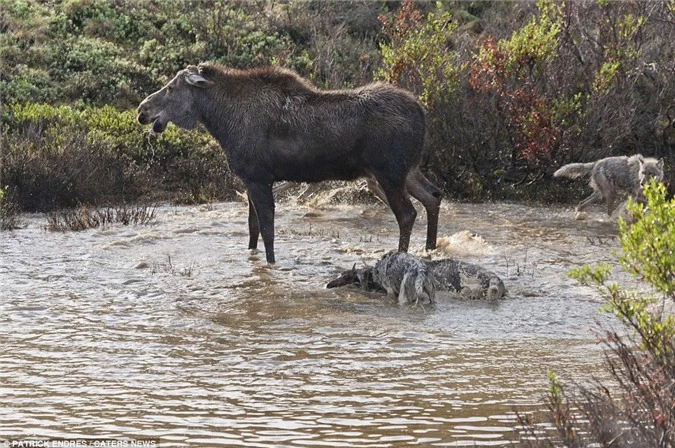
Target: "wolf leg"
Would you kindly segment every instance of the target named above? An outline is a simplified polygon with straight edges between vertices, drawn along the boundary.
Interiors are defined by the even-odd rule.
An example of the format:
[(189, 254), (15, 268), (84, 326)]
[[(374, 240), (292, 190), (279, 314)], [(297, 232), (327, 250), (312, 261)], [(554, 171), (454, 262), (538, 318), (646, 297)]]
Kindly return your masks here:
[(414, 290), (414, 286), (411, 285), (411, 277), (409, 273), (405, 273), (402, 280), (400, 285), (398, 299), (399, 305), (404, 305), (412, 302), (410, 295), (411, 290)]
[(576, 208), (576, 212), (580, 212), (590, 204), (597, 201), (601, 200), (603, 198), (602, 194), (598, 191), (596, 189), (591, 195), (580, 202)]
[(610, 191), (605, 195), (607, 203), (607, 213), (610, 217), (611, 216), (614, 210), (614, 205), (616, 197), (616, 195), (614, 191)]

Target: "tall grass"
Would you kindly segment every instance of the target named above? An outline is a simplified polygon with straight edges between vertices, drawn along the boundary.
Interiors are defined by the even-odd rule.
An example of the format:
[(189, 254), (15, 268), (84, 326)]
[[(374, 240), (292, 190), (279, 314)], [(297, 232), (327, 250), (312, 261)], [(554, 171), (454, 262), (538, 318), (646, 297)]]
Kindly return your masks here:
[(125, 205), (118, 207), (92, 208), (85, 206), (81, 206), (76, 209), (57, 212), (52, 212), (47, 215), (47, 229), (53, 231), (78, 231), (100, 227), (108, 227), (114, 224), (119, 223), (126, 225), (146, 225), (152, 223), (155, 219), (155, 213), (156, 207), (153, 205), (149, 206), (135, 205), (129, 206)]

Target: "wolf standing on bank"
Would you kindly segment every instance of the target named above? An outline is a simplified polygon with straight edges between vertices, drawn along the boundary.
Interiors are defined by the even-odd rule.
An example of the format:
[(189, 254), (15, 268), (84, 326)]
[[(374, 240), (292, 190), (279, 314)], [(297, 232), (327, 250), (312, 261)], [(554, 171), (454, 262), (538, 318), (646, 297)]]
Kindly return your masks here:
[(554, 177), (566, 177), (574, 179), (585, 175), (590, 174), (590, 185), (594, 191), (591, 195), (580, 202), (576, 208), (577, 213), (581, 211), (592, 202), (605, 198), (607, 202), (607, 213), (611, 216), (614, 209), (613, 205), (618, 191), (625, 191), (635, 199), (639, 198), (642, 193), (642, 187), (649, 179), (653, 178), (657, 181), (662, 181), (664, 176), (663, 165), (663, 159), (647, 158), (637, 154), (629, 157), (625, 156), (611, 157), (588, 163), (574, 163), (565, 165), (554, 173)]

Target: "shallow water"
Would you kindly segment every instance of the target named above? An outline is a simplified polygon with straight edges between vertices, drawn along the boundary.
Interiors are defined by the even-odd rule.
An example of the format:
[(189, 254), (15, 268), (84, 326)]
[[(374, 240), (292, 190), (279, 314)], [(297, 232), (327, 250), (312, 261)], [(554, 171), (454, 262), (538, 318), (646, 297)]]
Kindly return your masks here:
[[(201, 207), (158, 208), (156, 224), (69, 233), (46, 232), (43, 216), (24, 216), (25, 228), (0, 235), (0, 438), (42, 437), (159, 438), (162, 447), (195, 446), (504, 446), (516, 438), (515, 410), (526, 412), (542, 408), (549, 369), (581, 383), (601, 367), (601, 349), (595, 342), (600, 322), (609, 325), (613, 320), (598, 313), (598, 301), (592, 289), (578, 286), (564, 275), (573, 266), (600, 261), (614, 263), (615, 227), (598, 213), (586, 221), (574, 221), (572, 210), (511, 204), (444, 204), (440, 220), (440, 248), (431, 257), (453, 256), (488, 267), (503, 278), (510, 296), (497, 303), (458, 300), (441, 295), (435, 308), (400, 307), (395, 299), (349, 287), (327, 290), (324, 284), (355, 263), (372, 263), (397, 245), (398, 231), (392, 214), (382, 205), (298, 205), (289, 203), (277, 205), (276, 266), (267, 266), (263, 251), (251, 255), (247, 250), (247, 206), (240, 202)], [(423, 248), (426, 219), (420, 210), (411, 245), (413, 253)]]

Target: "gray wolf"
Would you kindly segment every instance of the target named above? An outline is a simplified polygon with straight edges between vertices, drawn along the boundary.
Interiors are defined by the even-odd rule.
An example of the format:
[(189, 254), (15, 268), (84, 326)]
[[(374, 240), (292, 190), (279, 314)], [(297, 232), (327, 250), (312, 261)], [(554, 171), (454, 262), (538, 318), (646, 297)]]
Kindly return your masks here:
[(384, 291), (389, 295), (398, 296), (398, 304), (432, 304), (435, 300), (435, 285), (426, 263), (413, 255), (401, 252), (389, 252), (372, 267), (357, 270), (354, 265), (352, 270), (343, 272), (340, 277), (329, 283), (326, 287), (331, 288), (355, 283), (370, 291)]
[(477, 265), (448, 258), (446, 259), (435, 260), (427, 262), (428, 266), (435, 280), (437, 289), (447, 291), (454, 292), (467, 299), (476, 299), (485, 298), (491, 300), (495, 300), (504, 297), (506, 293), (506, 289), (503, 282), (496, 274)]
[(592, 194), (580, 202), (576, 208), (576, 212), (581, 212), (584, 208), (593, 202), (605, 198), (607, 203), (607, 213), (611, 216), (614, 209), (614, 203), (618, 192), (624, 191), (637, 200), (641, 197), (643, 184), (653, 177), (660, 182), (664, 177), (663, 164), (663, 159), (647, 158), (637, 154), (629, 157), (625, 156), (603, 158), (595, 162), (585, 163), (574, 163), (565, 165), (554, 173), (554, 177), (567, 177), (573, 179), (590, 174), (590, 185), (594, 190)]
[[(472, 299), (486, 298), (492, 300), (500, 299), (506, 295), (506, 289), (501, 279), (495, 274), (479, 266), (449, 258), (431, 261), (417, 260), (427, 266), (428, 274), (433, 279), (435, 291), (447, 291), (458, 295), (463, 298)], [(368, 291), (381, 291), (386, 290), (382, 284), (381, 274), (375, 275), (377, 268), (377, 263), (375, 267), (366, 267), (358, 269), (354, 266), (351, 270), (343, 271), (339, 277), (328, 283), (327, 287), (331, 288), (354, 284)]]
[(151, 124), (151, 135), (163, 132), (169, 121), (186, 130), (202, 123), (226, 152), (232, 170), (246, 185), (249, 207), (249, 249), (255, 250), (261, 233), (268, 263), (274, 263), (274, 209), (273, 184), (278, 181), (315, 182), (326, 180), (352, 180), (363, 177), (374, 179), (382, 190), (399, 224), (399, 251), (406, 252), (417, 213), (410, 200), (410, 194), (423, 204), (427, 213), (426, 249), (435, 249), (440, 205), (442, 194), (419, 170), (425, 135), (425, 116), (423, 108), (411, 93), (388, 84), (376, 83), (351, 90), (321, 91), (292, 71), (274, 67), (268, 67), (241, 71), (210, 64), (199, 64), (180, 71), (169, 83), (142, 101), (137, 109), (137, 120), (142, 124)]

